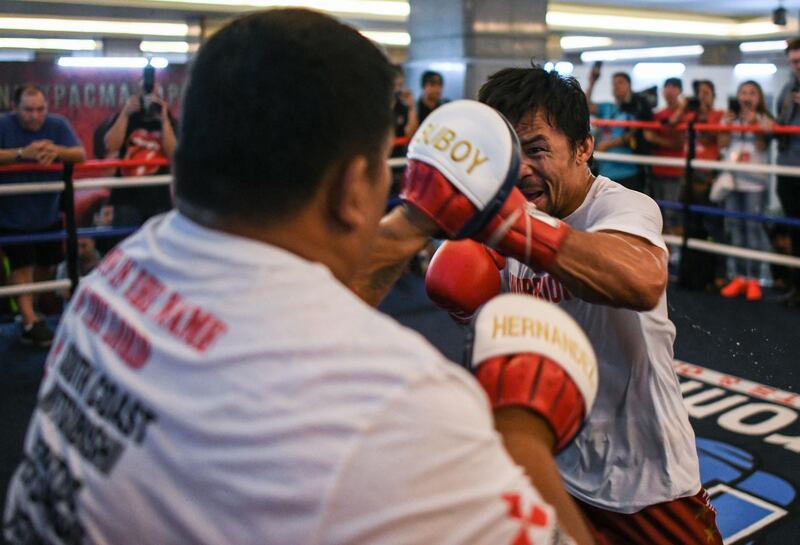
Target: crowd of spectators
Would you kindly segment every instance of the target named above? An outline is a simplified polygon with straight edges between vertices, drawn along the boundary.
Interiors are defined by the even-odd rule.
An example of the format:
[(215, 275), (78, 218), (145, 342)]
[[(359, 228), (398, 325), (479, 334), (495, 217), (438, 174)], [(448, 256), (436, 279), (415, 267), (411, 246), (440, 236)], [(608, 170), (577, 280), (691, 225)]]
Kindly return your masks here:
[[(27, 164), (33, 168), (58, 163), (78, 163), (87, 159), (87, 153), (67, 119), (60, 115), (49, 113), (46, 93), (37, 85), (27, 84), (19, 87), (13, 95), (13, 111), (0, 115), (0, 165)], [(176, 122), (151, 71), (139, 85), (139, 91), (130, 98), (121, 109), (99, 127), (94, 149), (96, 158), (144, 160), (160, 158), (171, 159), (176, 147)], [(89, 208), (88, 218), (78, 218), (81, 227), (95, 226), (136, 227), (151, 217), (172, 208), (171, 194), (167, 186), (112, 189), (109, 197)], [(60, 192), (0, 195), (0, 237), (33, 235), (63, 231), (64, 222)], [(33, 282), (67, 277), (63, 240), (0, 244), (0, 258), (8, 285), (25, 285)], [(28, 292), (16, 296), (6, 309), (19, 315), (22, 342), (40, 347), (50, 346), (54, 335), (37, 306), (36, 296)], [(78, 243), (79, 255), (78, 271), (81, 276), (89, 273), (99, 261), (101, 250), (106, 251), (120, 239), (81, 238)], [(0, 172), (0, 184), (57, 181), (63, 176), (60, 171), (32, 171)], [(170, 168), (137, 166), (117, 169), (117, 176), (133, 176), (168, 173)]]
[[(800, 39), (789, 41), (786, 52), (792, 72), (791, 81), (784, 86), (776, 102), (776, 116), (769, 111), (762, 88), (757, 81), (748, 80), (739, 85), (726, 110), (715, 109), (716, 90), (713, 82), (705, 79), (692, 81), (693, 96), (685, 96), (682, 79), (670, 77), (662, 85), (663, 108), (654, 111), (645, 94), (632, 92), (630, 75), (621, 71), (612, 75), (613, 103), (592, 103), (592, 95), (599, 76), (599, 64), (590, 72), (586, 95), (595, 118), (625, 121), (651, 121), (658, 124), (657, 130), (601, 125), (596, 130), (596, 151), (630, 155), (641, 154), (669, 158), (685, 158), (688, 152), (688, 122), (755, 127), (758, 131), (698, 131), (694, 149), (695, 158), (749, 164), (768, 164), (772, 162), (773, 142), (777, 142), (777, 164), (800, 167), (800, 135), (775, 136), (775, 124), (800, 126)], [(690, 180), (686, 180), (684, 167), (660, 165), (648, 167), (632, 163), (601, 159), (596, 161), (595, 172), (617, 181), (630, 188), (647, 193), (659, 202), (715, 205), (732, 213), (723, 221), (710, 215), (701, 221), (690, 220), (690, 235), (753, 250), (770, 251), (770, 237), (776, 249), (800, 256), (800, 229), (791, 229), (791, 243), (783, 245), (774, 243), (787, 229), (747, 217), (766, 214), (770, 188), (770, 175), (766, 173), (725, 170), (695, 169)], [(767, 268), (763, 261), (730, 256), (703, 270), (712, 276), (708, 280), (726, 297), (744, 296), (751, 301), (763, 298), (761, 285), (769, 276), (773, 276), (775, 286), (784, 292), (784, 300), (791, 306), (800, 306), (800, 269)], [(800, 217), (800, 177), (777, 176), (777, 192), (783, 212), (790, 217)], [(664, 208), (664, 233), (683, 234), (684, 225), (679, 212), (667, 204)]]

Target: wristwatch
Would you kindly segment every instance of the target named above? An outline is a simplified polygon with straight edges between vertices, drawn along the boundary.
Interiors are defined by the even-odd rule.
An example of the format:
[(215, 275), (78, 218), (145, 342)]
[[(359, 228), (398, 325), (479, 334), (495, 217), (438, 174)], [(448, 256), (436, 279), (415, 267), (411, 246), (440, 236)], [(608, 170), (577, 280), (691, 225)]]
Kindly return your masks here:
[(22, 161), (23, 159), (23, 149), (22, 147), (18, 147), (16, 151), (16, 161)]

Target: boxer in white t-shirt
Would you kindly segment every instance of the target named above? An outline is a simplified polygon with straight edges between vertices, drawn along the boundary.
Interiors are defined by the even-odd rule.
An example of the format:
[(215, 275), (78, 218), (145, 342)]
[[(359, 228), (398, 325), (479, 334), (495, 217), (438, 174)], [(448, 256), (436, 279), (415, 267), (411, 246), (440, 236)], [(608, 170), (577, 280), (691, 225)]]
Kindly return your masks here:
[[(569, 492), (579, 501), (599, 534), (613, 543), (634, 543), (644, 545), (721, 544), (714, 513), (701, 486), (693, 434), (672, 367), (674, 328), (666, 313), (667, 251), (661, 236), (662, 222), (658, 207), (651, 199), (603, 177), (594, 177), (587, 166), (594, 148), (585, 96), (576, 80), (537, 68), (503, 70), (493, 75), (481, 89), (480, 100), (506, 116), (521, 142), (522, 158), (517, 185), (490, 221), (475, 228), (468, 216), (482, 205), (480, 187), (457, 175), (455, 141), (449, 149), (438, 135), (450, 126), (434, 112), (411, 142), (409, 172), (423, 171), (431, 165), (444, 174), (420, 184), (419, 177), (407, 177), (403, 198), (423, 217), (415, 220), (421, 231), (474, 239), (445, 242), (432, 259), (425, 283), (431, 298), (461, 321), (467, 321), (479, 306), (505, 288), (549, 300), (569, 312), (586, 331), (598, 355), (599, 387), (597, 403), (577, 439), (557, 459)], [(388, 271), (393, 237), (387, 235), (376, 253)], [(364, 281), (366, 300), (380, 294), (380, 279), (390, 277), (386, 274)], [(395, 259), (404, 249), (395, 243)]]
[[(105, 257), (94, 273), (83, 280), (59, 326), (24, 447), (24, 459), (9, 486), (2, 532), (9, 543), (130, 544), (505, 544), (590, 545), (594, 540), (560, 480), (552, 452), (568, 445), (591, 408), (597, 387), (596, 363), (588, 340), (571, 318), (554, 306), (510, 294), (487, 305), (476, 325), (474, 357), (470, 361), (479, 381), (448, 361), (426, 341), (365, 304), (348, 287), (360, 269), (374, 275), (374, 262), (366, 263), (379, 225), (407, 228), (411, 246), (426, 240), (401, 207), (381, 222), (391, 180), (386, 162), (391, 148), (393, 70), (381, 52), (355, 30), (321, 14), (303, 10), (272, 10), (241, 17), (215, 33), (195, 57), (183, 105), (184, 121), (174, 167), (177, 210), (155, 218)], [(464, 126), (455, 158), (470, 150), (468, 182), (480, 183), (488, 200), (499, 201), (515, 177), (518, 152), (512, 131), (498, 113), (476, 102), (458, 104), (452, 120), (480, 120)], [(490, 401), (501, 433), (494, 430)], [(558, 339), (541, 332), (559, 330)]]

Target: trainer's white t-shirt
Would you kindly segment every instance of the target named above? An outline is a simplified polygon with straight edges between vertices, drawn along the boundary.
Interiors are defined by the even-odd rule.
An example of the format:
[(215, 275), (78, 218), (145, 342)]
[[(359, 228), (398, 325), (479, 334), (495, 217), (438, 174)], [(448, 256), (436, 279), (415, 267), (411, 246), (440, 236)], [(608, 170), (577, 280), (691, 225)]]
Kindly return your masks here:
[[(596, 352), (599, 372), (598, 392), (594, 407), (582, 431), (557, 460), (567, 487), (572, 494), (589, 504), (623, 513), (631, 513), (653, 504), (695, 494), (700, 490), (699, 469), (693, 434), (672, 365), (675, 330), (667, 315), (666, 292), (662, 295), (655, 309), (642, 312), (589, 303), (575, 297), (553, 276), (537, 272), (513, 259), (509, 259), (507, 269), (510, 292), (530, 293), (558, 304), (572, 316), (585, 330)], [(667, 251), (661, 235), (662, 221), (659, 209), (654, 201), (642, 193), (630, 190), (601, 175), (595, 179), (582, 205), (563, 220), (573, 228), (582, 231), (618, 231), (638, 236)]]
[(61, 322), (25, 444), (25, 459), (10, 484), (4, 523), (5, 538), (16, 544), (37, 534), (51, 543), (122, 544), (463, 544), (562, 543), (554, 515), (501, 446), (484, 393), (467, 373), (448, 361), (421, 337), (363, 303), (320, 265), (268, 245), (203, 228), (175, 212), (151, 220), (84, 280)]

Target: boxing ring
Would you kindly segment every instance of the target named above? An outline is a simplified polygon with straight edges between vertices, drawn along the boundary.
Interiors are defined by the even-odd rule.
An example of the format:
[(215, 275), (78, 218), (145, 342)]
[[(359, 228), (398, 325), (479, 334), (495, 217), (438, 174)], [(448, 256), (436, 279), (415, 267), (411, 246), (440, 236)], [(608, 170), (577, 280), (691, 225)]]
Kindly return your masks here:
[[(800, 471), (800, 379), (800, 368), (791, 365), (800, 361), (800, 348), (791, 353), (800, 323), (800, 316), (766, 303), (754, 305), (744, 300), (726, 300), (715, 294), (681, 290), (677, 284), (670, 287), (668, 312), (678, 331), (675, 369), (696, 432), (702, 479), (721, 515), (718, 519), (727, 544), (789, 544), (800, 532)], [(53, 172), (59, 181), (0, 185), (0, 196), (44, 192), (61, 192), (64, 205), (64, 230), (27, 236), (0, 237), (0, 245), (48, 240), (65, 240), (68, 278), (15, 286), (0, 286), (0, 297), (64, 290), (74, 291), (80, 280), (77, 273), (77, 242), (80, 237), (119, 237), (132, 233), (137, 227), (78, 227), (75, 205), (84, 190), (170, 185), (171, 175), (120, 177), (106, 175), (109, 170), (134, 166), (165, 166), (167, 161), (90, 161), (76, 165), (58, 165), (35, 169)], [(460, 360), (465, 331), (428, 301), (420, 277), (405, 275), (380, 308), (404, 324), (419, 331), (451, 359)], [(682, 201), (658, 201), (663, 210), (676, 210), (684, 227), (683, 235), (663, 235), (670, 246), (682, 249), (680, 257), (685, 260), (689, 250), (723, 256), (739, 257), (800, 269), (800, 257), (754, 250), (692, 236), (690, 225), (695, 217), (729, 217), (737, 213), (692, 202), (690, 192), (684, 190)], [(9, 380), (0, 380), (0, 406), (8, 407), (20, 387), (21, 375), (27, 397), (5, 423), (19, 431), (8, 436), (8, 443), (18, 444), (34, 401), (45, 353), (31, 353), (13, 343), (12, 336), (0, 337), (1, 361), (13, 361), (23, 367)], [(596, 159), (682, 168), (685, 176), (698, 169), (779, 174), (800, 177), (800, 168), (712, 161), (693, 157), (669, 158), (596, 152)], [(800, 219), (769, 215), (739, 214), (743, 219), (800, 229)], [(596, 125), (619, 125), (660, 131), (663, 127), (657, 123), (598, 121)], [(722, 131), (732, 127), (699, 125), (681, 127), (688, 131)], [(405, 157), (392, 157), (387, 164), (394, 170), (406, 165)], [(0, 172), (31, 170), (29, 165), (0, 166)], [(776, 128), (775, 133), (799, 134), (800, 128)], [(396, 197), (389, 200), (389, 207), (399, 202)]]

